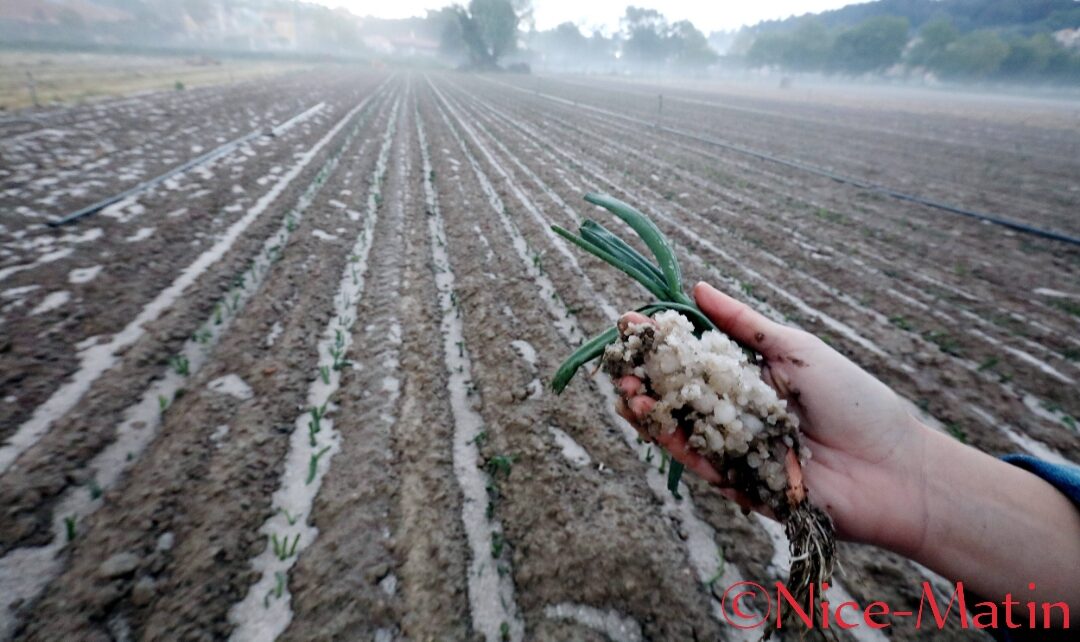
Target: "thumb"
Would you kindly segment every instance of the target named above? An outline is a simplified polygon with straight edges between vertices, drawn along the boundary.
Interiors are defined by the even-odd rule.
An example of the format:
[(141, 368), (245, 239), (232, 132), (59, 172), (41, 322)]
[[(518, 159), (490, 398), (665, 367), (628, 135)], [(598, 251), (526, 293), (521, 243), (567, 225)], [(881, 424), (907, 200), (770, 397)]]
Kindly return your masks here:
[(716, 324), (719, 329), (736, 341), (755, 350), (769, 358), (778, 347), (790, 329), (768, 319), (745, 304), (721, 292), (705, 282), (699, 282), (693, 289), (693, 296), (699, 308)]

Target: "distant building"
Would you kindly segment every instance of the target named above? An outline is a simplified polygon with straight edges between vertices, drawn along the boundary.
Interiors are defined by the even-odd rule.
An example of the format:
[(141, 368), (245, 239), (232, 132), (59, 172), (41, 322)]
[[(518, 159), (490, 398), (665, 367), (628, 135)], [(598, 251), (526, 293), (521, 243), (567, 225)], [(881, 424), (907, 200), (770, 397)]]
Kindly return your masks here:
[(1053, 35), (1056, 41), (1066, 48), (1071, 49), (1080, 49), (1080, 28), (1074, 29), (1064, 29), (1054, 32)]
[(439, 54), (440, 44), (438, 39), (425, 32), (423, 20), (411, 19), (394, 20), (371, 18), (365, 18), (360, 21), (361, 40), (366, 48), (379, 55), (386, 56), (417, 57), (434, 57)]

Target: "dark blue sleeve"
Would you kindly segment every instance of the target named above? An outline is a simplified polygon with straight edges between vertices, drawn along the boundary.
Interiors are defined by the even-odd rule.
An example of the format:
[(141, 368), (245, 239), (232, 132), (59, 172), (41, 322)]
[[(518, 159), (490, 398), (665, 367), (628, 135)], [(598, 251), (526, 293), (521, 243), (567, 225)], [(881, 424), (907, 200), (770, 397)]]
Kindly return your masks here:
[[(1080, 509), (1080, 466), (1070, 463), (1052, 463), (1027, 454), (1011, 454), (1000, 457), (1004, 461), (1029, 471), (1051, 484), (1071, 500)], [(1002, 642), (1046, 642), (1050, 640), (1061, 640), (1070, 639), (1064, 631), (1049, 631), (1043, 630), (1035, 631), (996, 629), (990, 631), (994, 638)]]
[(1052, 485), (1064, 494), (1076, 505), (1080, 508), (1080, 466), (1070, 463), (1051, 463), (1033, 456), (1024, 454), (1009, 454), (1000, 458), (1004, 461), (1029, 471), (1038, 476)]

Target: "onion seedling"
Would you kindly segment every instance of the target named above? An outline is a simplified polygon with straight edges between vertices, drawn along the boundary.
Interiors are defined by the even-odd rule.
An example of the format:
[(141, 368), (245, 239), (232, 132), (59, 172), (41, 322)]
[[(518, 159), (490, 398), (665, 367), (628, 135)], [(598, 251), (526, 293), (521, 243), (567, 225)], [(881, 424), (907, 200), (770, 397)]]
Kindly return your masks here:
[(180, 355), (176, 355), (170, 358), (169, 363), (175, 372), (181, 376), (188, 376), (190, 373), (190, 363), (188, 358), (182, 354)]
[[(588, 194), (584, 199), (609, 211), (632, 228), (655, 258), (655, 263), (596, 221), (584, 220), (576, 234), (555, 225), (553, 231), (635, 279), (657, 300), (637, 310), (653, 321), (610, 328), (576, 349), (557, 370), (550, 385), (557, 394), (563, 391), (579, 367), (599, 357), (606, 372), (616, 380), (633, 375), (657, 402), (641, 421), (640, 429), (650, 441), (680, 431), (690, 449), (705, 457), (724, 478), (724, 483), (755, 505), (767, 507), (786, 528), (792, 560), (788, 583), (801, 602), (807, 603), (813, 587), (831, 579), (835, 553), (835, 533), (831, 517), (809, 501), (801, 467), (810, 453), (800, 440), (797, 417), (761, 377), (760, 355), (725, 336), (683, 291), (681, 270), (671, 244), (650, 219), (626, 203), (606, 195)], [(668, 468), (668, 488), (676, 495), (683, 466), (672, 459)], [(661, 471), (669, 460), (666, 450), (662, 452)]]
[(273, 534), (271, 538), (272, 547), (274, 554), (279, 560), (284, 561), (291, 557), (295, 554), (301, 534), (297, 533), (290, 547), (288, 534), (284, 536), (283, 539), (279, 540), (277, 534)]
[(312, 454), (309, 461), (309, 467), (308, 476), (306, 480), (306, 484), (309, 484), (313, 482), (316, 476), (318, 463), (320, 459), (332, 446), (327, 446), (317, 452)]
[(284, 592), (286, 576), (283, 572), (277, 571), (279, 572), (275, 572), (275, 579), (276, 583), (274, 588), (269, 591), (264, 598), (264, 608), (269, 608), (269, 604), (270, 598), (280, 599)]
[(316, 436), (321, 430), (321, 419), (325, 416), (327, 405), (325, 403), (321, 406), (315, 407), (311, 407), (309, 411), (312, 418), (308, 422), (309, 434), (309, 442), (312, 449), (317, 445), (316, 440)]

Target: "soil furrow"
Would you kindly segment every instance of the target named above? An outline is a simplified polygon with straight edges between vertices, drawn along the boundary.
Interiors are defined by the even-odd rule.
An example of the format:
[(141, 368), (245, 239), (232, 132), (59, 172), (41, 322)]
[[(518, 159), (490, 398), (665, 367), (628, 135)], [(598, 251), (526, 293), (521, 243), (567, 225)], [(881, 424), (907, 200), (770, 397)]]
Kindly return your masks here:
[(350, 249), (343, 238), (357, 237), (364, 224), (330, 203), (331, 197), (347, 190), (350, 202), (367, 193), (377, 148), (362, 157), (348, 156), (298, 227), (259, 295), (248, 304), (219, 344), (212, 359), (190, 383), (190, 392), (169, 407), (161, 435), (132, 468), (122, 486), (106, 495), (106, 504), (92, 516), (71, 546), (69, 566), (34, 607), (35, 617), (24, 632), (32, 639), (53, 639), (63, 632), (80, 635), (125, 629), (147, 637), (226, 636), (232, 627), (226, 616), (229, 606), (240, 599), (254, 580), (248, 561), (270, 543), (257, 529), (274, 511), (271, 497), (284, 466), (292, 422), (305, 407), (307, 383), (318, 378), (318, 337), (322, 323), (333, 315), (335, 281), (350, 264)]
[[(566, 331), (558, 331), (558, 323), (569, 318), (550, 281), (533, 262), (524, 241), (509, 220), (498, 195), (444, 113), (437, 113), (444, 125), (438, 136), (451, 135), (442, 148), (458, 147), (478, 180), (466, 182), (456, 172), (449, 183), (458, 185), (461, 202), (454, 210), (471, 211), (470, 202), (485, 202), (493, 215), (476, 221), (493, 249), (493, 264), (486, 272), (503, 280), (516, 273), (525, 275), (507, 281), (497, 297), (514, 301), (511, 311), (498, 313), (486, 273), (455, 271), (463, 277), (458, 289), (466, 321), (465, 343), (503, 344), (503, 357), (487, 349), (475, 358), (484, 366), (475, 373), (484, 402), (482, 412), (491, 431), (482, 448), (488, 463), (506, 477), (498, 479), (496, 515), (505, 515), (506, 541), (502, 544), (513, 549), (515, 582), (519, 587), (527, 628), (541, 625), (544, 607), (568, 600), (564, 591), (586, 591), (568, 601), (590, 605), (614, 603), (620, 612), (628, 612), (656, 635), (719, 635), (716, 622), (699, 619), (692, 624), (669, 620), (666, 612), (625, 593), (625, 586), (652, 586), (661, 594), (679, 593), (680, 608), (707, 615), (712, 612), (704, 590), (686, 591), (685, 582), (700, 588), (693, 568), (682, 554), (678, 534), (692, 538), (694, 564), (708, 556), (710, 575), (717, 569), (712, 536), (694, 516), (690, 502), (673, 503), (661, 477), (653, 468), (643, 480), (636, 452), (624, 446), (629, 428), (614, 416), (611, 395), (569, 395), (556, 399), (542, 389), (530, 395), (528, 381), (556, 365), (539, 358), (517, 391), (506, 389), (505, 378), (495, 373), (510, 360), (525, 364), (512, 343), (524, 339), (537, 355), (561, 355), (568, 349)], [(598, 448), (588, 452), (597, 465), (575, 471), (556, 444), (553, 427)], [(641, 515), (631, 519), (654, 534), (644, 537), (667, 543), (643, 551), (641, 538), (622, 539), (619, 526), (626, 511)], [(603, 587), (580, 586), (565, 579), (583, 566), (612, 572), (613, 582)], [(472, 241), (460, 255), (479, 254), (475, 231), (463, 226), (448, 232), (452, 251), (456, 235)], [(587, 412), (599, 402), (607, 411), (604, 430), (598, 430)], [(517, 317), (535, 318), (547, 316), (528, 335), (521, 335)], [(585, 477), (596, 488), (585, 497), (568, 489)], [(536, 515), (535, 505), (553, 506), (546, 515)], [(607, 543), (592, 539), (598, 530), (609, 534)], [(586, 519), (595, 526), (579, 532), (579, 520)], [(547, 430), (537, 430), (537, 416), (544, 417)], [(580, 506), (558, 507), (569, 502), (585, 502)], [(521, 499), (543, 491), (540, 499)], [(590, 496), (603, 499), (590, 507)], [(573, 545), (564, 547), (559, 542), (569, 538)]]
[[(816, 287), (824, 288), (829, 296), (824, 301), (831, 315), (841, 312), (839, 318), (848, 320), (847, 327), (825, 317), (786, 292), (779, 291), (785, 298), (797, 304), (795, 313), (800, 317), (817, 317), (828, 322), (827, 332), (840, 331), (842, 341), (844, 336), (859, 338), (849, 327), (866, 327), (863, 315), (870, 314), (872, 319), (885, 326), (885, 334), (880, 336), (877, 340), (886, 340), (886, 346), (902, 337), (889, 338), (898, 331), (890, 326), (889, 320), (820, 282), (816, 282)], [(1010, 384), (1001, 383), (983, 374), (977, 362), (952, 357), (962, 369), (954, 375), (982, 382), (991, 388), (998, 384), (1013, 401), (1011, 405), (1006, 405), (1008, 416), (1017, 422), (1027, 414), (1025, 425), (1034, 430), (1039, 437), (1067, 451), (1072, 441), (1068, 428), (1060, 422), (1041, 422), (1038, 414), (1030, 413), (1020, 400), (1028, 395), (1022, 391), (1014, 391)], [(774, 283), (778, 280), (789, 280), (794, 276), (807, 277), (777, 270), (777, 266), (787, 266), (783, 260), (777, 258), (771, 266), (768, 262), (762, 266), (765, 274), (776, 275), (771, 279), (761, 280), (755, 277), (750, 280), (755, 284), (776, 291)], [(642, 193), (652, 193), (662, 209), (674, 208), (695, 219), (695, 228), (699, 228), (704, 221), (691, 210), (677, 203), (665, 203), (650, 189), (644, 186), (636, 192), (639, 199)], [(933, 353), (938, 351), (933, 347), (926, 344), (922, 336), (906, 333), (908, 338), (898, 343), (899, 355), (905, 356), (911, 353), (911, 349), (907, 347), (909, 339), (922, 346), (922, 353)], [(759, 256), (749, 253), (741, 255), (739, 260), (730, 260), (733, 271), (744, 271), (747, 260), (757, 262)], [(983, 414), (970, 414), (964, 423), (974, 422), (996, 429), (1000, 422), (985, 423), (984, 417), (990, 415), (983, 410)], [(998, 439), (993, 450), (1000, 451), (1015, 448), (1018, 442)], [(901, 377), (909, 379), (910, 370), (901, 369)], [(846, 305), (837, 310), (834, 301)], [(993, 399), (997, 397), (991, 390), (988, 398)], [(853, 316), (847, 311), (849, 307), (857, 314)], [(577, 164), (584, 163), (587, 167), (588, 161), (578, 160)], [(957, 421), (958, 417), (952, 416), (949, 421)], [(921, 398), (922, 394), (916, 394), (913, 398)], [(629, 193), (623, 198), (633, 198)], [(700, 245), (700, 239), (694, 239)], [(802, 291), (806, 288), (795, 288)]]
[[(4, 285), (15, 288), (30, 282), (37, 286), (34, 297), (67, 291), (72, 301), (40, 315), (29, 315), (30, 300), (5, 316), (9, 333), (0, 362), (0, 381), (17, 401), (0, 405), (0, 438), (9, 440), (18, 426), (33, 422), (40, 407), (58, 394), (61, 382), (77, 374), (90, 356), (82, 343), (95, 336), (102, 345), (121, 336), (144, 309), (153, 305), (156, 297), (177, 283), (177, 272), (195, 268), (196, 263), (235, 232), (253, 223), (257, 230), (267, 217), (260, 212), (244, 225), (252, 210), (267, 210), (274, 216), (297, 197), (330, 149), (322, 140), (375, 85), (374, 81), (361, 87), (358, 96), (331, 114), (329, 110), (285, 133), (280, 141), (260, 140), (238, 153), (214, 162), (219, 172), (181, 176), (175, 191), (165, 187), (134, 201), (117, 204), (117, 219), (104, 212), (73, 227), (49, 232), (50, 238), (69, 239), (56, 247), (73, 251), (63, 259), (46, 264), (41, 270), (21, 272)], [(93, 279), (83, 284), (77, 276), (78, 269), (95, 270)], [(181, 187), (197, 187), (201, 182), (210, 185), (202, 196)], [(265, 158), (256, 153), (259, 146), (270, 152)], [(140, 237), (139, 230), (149, 231), (150, 236)], [(292, 175), (301, 166), (300, 176)]]

